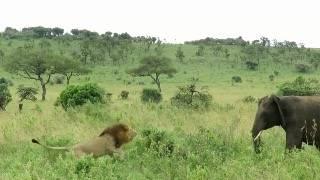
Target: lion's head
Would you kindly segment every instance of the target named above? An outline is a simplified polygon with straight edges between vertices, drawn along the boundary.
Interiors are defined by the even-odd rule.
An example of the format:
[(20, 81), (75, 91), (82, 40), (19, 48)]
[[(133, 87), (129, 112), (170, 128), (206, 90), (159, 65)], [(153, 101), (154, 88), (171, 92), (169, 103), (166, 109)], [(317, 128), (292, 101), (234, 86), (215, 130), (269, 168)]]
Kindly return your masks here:
[(133, 139), (136, 135), (136, 133), (133, 129), (126, 125), (121, 123), (119, 123), (107, 128), (99, 135), (100, 137), (105, 135), (109, 135), (113, 137), (114, 139), (116, 148), (118, 148), (122, 146), (124, 144), (129, 142), (133, 140)]

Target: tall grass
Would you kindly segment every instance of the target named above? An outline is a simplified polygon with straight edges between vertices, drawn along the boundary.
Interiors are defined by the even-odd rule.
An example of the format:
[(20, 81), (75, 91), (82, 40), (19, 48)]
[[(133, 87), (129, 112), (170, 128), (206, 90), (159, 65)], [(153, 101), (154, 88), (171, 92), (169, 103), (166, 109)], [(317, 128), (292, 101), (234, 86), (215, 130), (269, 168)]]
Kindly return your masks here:
[[(72, 84), (80, 84), (88, 81), (99, 84), (108, 92), (113, 94), (111, 103), (103, 105), (96, 105), (88, 104), (82, 107), (65, 111), (53, 105), (59, 94), (66, 86), (58, 85), (48, 86), (48, 101), (26, 102), (23, 112), (19, 113), (18, 108), (18, 97), (14, 95), (14, 100), (7, 108), (7, 112), (0, 112), (0, 179), (315, 179), (319, 178), (320, 159), (319, 152), (313, 147), (307, 147), (302, 151), (285, 154), (284, 149), (285, 136), (282, 129), (276, 127), (263, 133), (263, 152), (258, 155), (253, 152), (250, 131), (257, 106), (255, 102), (243, 102), (244, 97), (251, 96), (257, 98), (276, 92), (279, 84), (286, 81), (295, 79), (298, 75), (294, 70), (294, 66), (276, 65), (269, 63), (263, 63), (258, 71), (247, 71), (240, 63), (232, 67), (230, 62), (225, 62), (215, 58), (205, 57), (205, 63), (200, 63), (189, 57), (193, 56), (197, 48), (190, 45), (183, 46), (188, 63), (181, 65), (177, 65), (178, 71), (174, 78), (161, 77), (164, 101), (159, 104), (141, 103), (140, 96), (143, 88), (156, 88), (149, 78), (133, 78), (125, 73), (126, 69), (133, 65), (95, 67), (92, 74), (74, 78)], [(31, 144), (31, 138), (37, 138), (51, 145), (64, 145), (68, 146), (88, 139), (99, 134), (105, 127), (120, 121), (128, 124), (137, 130), (138, 136), (133, 142), (124, 147), (125, 155), (123, 159), (119, 159), (106, 156), (95, 160), (90, 156), (76, 161), (70, 154), (57, 153), (45, 150), (38, 146)], [(209, 92), (213, 97), (213, 104), (211, 108), (205, 111), (193, 111), (189, 109), (179, 109), (170, 105), (170, 99), (176, 92), (178, 86), (187, 84), (192, 77), (200, 78), (199, 85), (208, 86)], [(161, 132), (171, 141), (174, 148), (172, 152), (159, 154), (159, 149), (146, 146), (149, 139), (142, 134), (151, 128), (153, 133)], [(37, 82), (23, 79), (5, 72), (0, 68), (0, 74), (12, 80), (15, 84), (10, 89), (13, 95), (18, 84), (28, 84), (39, 88)], [(124, 101), (117, 98), (123, 89), (130, 92), (130, 98)], [(170, 56), (174, 57), (176, 46), (167, 46), (164, 52)], [(243, 83), (232, 86), (231, 79), (235, 75), (241, 76)], [(268, 77), (275, 69), (281, 74), (271, 83)], [(151, 139), (162, 148), (166, 148), (166, 140)], [(314, 72), (303, 76), (318, 78), (320, 73)], [(122, 82), (130, 80), (130, 84)], [(144, 81), (145, 85), (137, 84)], [(114, 70), (120, 72), (114, 75)]]

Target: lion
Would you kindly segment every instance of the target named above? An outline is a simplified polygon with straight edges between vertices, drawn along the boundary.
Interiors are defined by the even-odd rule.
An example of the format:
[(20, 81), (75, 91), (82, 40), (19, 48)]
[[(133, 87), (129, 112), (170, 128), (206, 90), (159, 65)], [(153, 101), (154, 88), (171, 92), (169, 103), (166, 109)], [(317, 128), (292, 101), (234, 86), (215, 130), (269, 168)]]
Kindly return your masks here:
[(70, 147), (53, 147), (45, 145), (41, 143), (35, 139), (32, 139), (32, 142), (41, 146), (47, 149), (54, 150), (67, 151), (71, 152), (78, 158), (79, 158), (85, 155), (91, 155), (96, 158), (106, 155), (110, 155), (111, 156), (116, 154), (121, 155), (122, 153), (121, 147), (125, 144), (131, 142), (137, 133), (131, 128), (124, 124), (120, 123), (114, 125), (110, 127), (105, 128), (99, 136), (92, 139), (84, 143), (80, 143)]

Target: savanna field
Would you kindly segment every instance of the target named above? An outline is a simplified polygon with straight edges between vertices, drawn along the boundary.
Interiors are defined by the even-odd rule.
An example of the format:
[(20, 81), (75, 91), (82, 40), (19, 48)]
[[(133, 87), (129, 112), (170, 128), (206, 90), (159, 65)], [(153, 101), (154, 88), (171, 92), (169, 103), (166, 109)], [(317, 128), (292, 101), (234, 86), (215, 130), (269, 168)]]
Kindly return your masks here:
[[(206, 179), (320, 179), (320, 153), (315, 147), (305, 146), (304, 150), (285, 154), (285, 134), (281, 128), (275, 127), (262, 134), (263, 148), (261, 154), (256, 154), (253, 149), (251, 131), (257, 107), (257, 100), (265, 95), (277, 94), (282, 83), (295, 80), (298, 76), (319, 80), (318, 60), (318, 50), (301, 47), (271, 47), (253, 42), (246, 45), (221, 45), (206, 43), (167, 44), (157, 41), (149, 44), (136, 40), (120, 40), (111, 48), (107, 45), (110, 40), (99, 37), (88, 40), (66, 36), (47, 38), (7, 38), (3, 35), (0, 39), (0, 50), (4, 53), (0, 57), (0, 76), (13, 82), (9, 88), (12, 98), (5, 111), (0, 111), (0, 179)], [(70, 85), (82, 85), (90, 82), (96, 84), (112, 95), (104, 104), (94, 104), (88, 103), (82, 106), (71, 108), (66, 111), (60, 106), (54, 105), (61, 92), (67, 87), (66, 80), (61, 84), (55, 82), (61, 75), (53, 74), (47, 86), (46, 101), (41, 101), (41, 87), (39, 81), (26, 78), (7, 69), (6, 63), (11, 61), (18, 47), (29, 49), (49, 49), (54, 53), (78, 60), (91, 71), (71, 78)], [(104, 128), (118, 122), (123, 122), (134, 128), (138, 134), (132, 142), (124, 146), (124, 157), (120, 158), (106, 156), (96, 159), (89, 156), (77, 160), (69, 154), (49, 151), (31, 143), (31, 138), (37, 138), (49, 145), (58, 146), (70, 146), (98, 135)], [(160, 75), (162, 101), (158, 103), (145, 103), (140, 100), (141, 93), (144, 88), (158, 88), (150, 77), (130, 76), (128, 70), (139, 66), (140, 60), (147, 55), (166, 56), (172, 60), (172, 65), (178, 72), (172, 75)], [(197, 109), (171, 105), (171, 98), (179, 91), (178, 87), (192, 83), (192, 79), (198, 79), (195, 84), (198, 89), (204, 88), (213, 97), (209, 107)], [(17, 89), (21, 84), (39, 89), (36, 101), (24, 101), (23, 111), (19, 112)], [(258, 64), (256, 69), (250, 69), (246, 63), (247, 59)], [(124, 90), (129, 92), (128, 99), (121, 99), (120, 93)], [(297, 64), (303, 64), (307, 66), (306, 70), (297, 69)], [(105, 40), (106, 46), (97, 46), (98, 40)], [(234, 76), (241, 76), (241, 82), (231, 81)], [(180, 48), (183, 53), (180, 60), (176, 51)], [(88, 51), (88, 62), (81, 61), (85, 55)]]

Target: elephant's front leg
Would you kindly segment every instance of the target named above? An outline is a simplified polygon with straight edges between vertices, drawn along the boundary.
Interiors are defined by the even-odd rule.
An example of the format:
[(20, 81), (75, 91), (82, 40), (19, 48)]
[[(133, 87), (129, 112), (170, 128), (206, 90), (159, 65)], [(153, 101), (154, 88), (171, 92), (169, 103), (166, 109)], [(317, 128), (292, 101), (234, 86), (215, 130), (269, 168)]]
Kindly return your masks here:
[(302, 148), (302, 135), (301, 131), (297, 130), (293, 130), (289, 131), (289, 129), (286, 133), (286, 149), (287, 149), (291, 150), (295, 148), (300, 149)]

